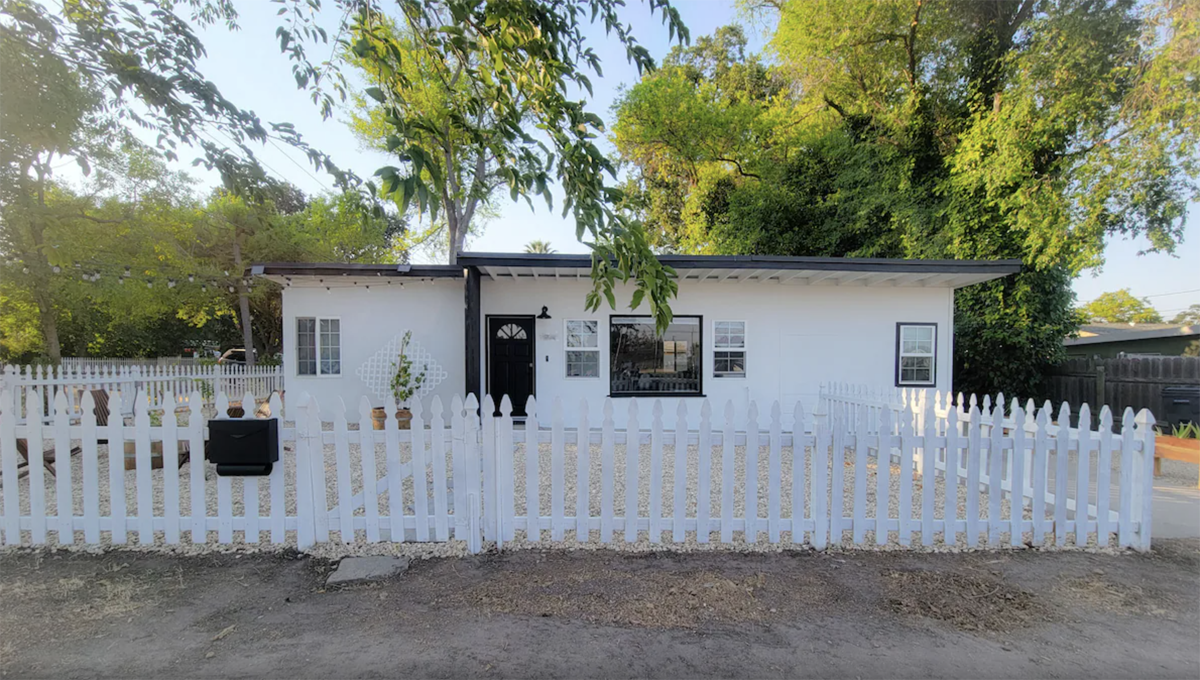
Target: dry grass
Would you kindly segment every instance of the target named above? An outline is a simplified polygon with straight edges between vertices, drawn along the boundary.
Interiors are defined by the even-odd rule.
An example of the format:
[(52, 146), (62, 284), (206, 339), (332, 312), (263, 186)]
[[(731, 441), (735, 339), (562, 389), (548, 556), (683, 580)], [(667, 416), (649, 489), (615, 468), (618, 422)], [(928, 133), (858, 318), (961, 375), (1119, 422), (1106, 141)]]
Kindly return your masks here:
[(818, 575), (801, 570), (786, 574), (704, 568), (682, 569), (614, 568), (614, 564), (593, 560), (574, 560), (567, 569), (557, 560), (538, 563), (536, 568), (501, 572), (472, 586), (442, 595), (454, 605), (475, 607), (486, 612), (583, 620), (591, 623), (664, 629), (692, 629), (708, 625), (779, 620), (804, 608), (832, 603), (836, 598), (836, 588)]
[(887, 606), (896, 613), (944, 621), (964, 631), (1003, 632), (1025, 627), (1049, 619), (1049, 612), (1035, 600), (1032, 594), (1007, 583), (989, 578), (938, 571), (890, 571), (883, 573)]
[(1105, 577), (1103, 572), (1098, 570), (1087, 576), (1065, 580), (1054, 589), (1056, 595), (1069, 601), (1073, 604), (1112, 613), (1120, 613), (1130, 615), (1140, 615), (1144, 614), (1161, 615), (1165, 610), (1155, 605), (1154, 598), (1140, 586), (1117, 583)]

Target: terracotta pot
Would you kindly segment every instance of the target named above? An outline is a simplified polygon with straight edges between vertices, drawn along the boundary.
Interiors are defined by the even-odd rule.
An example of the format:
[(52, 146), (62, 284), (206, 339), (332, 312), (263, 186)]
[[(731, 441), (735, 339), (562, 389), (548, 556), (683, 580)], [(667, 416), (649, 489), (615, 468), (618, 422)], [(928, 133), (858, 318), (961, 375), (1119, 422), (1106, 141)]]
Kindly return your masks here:
[(387, 416), (385, 408), (380, 407), (372, 408), (372, 413), (371, 413), (373, 429), (376, 430), (384, 430)]
[(409, 409), (403, 408), (397, 410), (396, 417), (398, 424), (398, 428), (402, 430), (407, 430), (411, 429), (412, 412)]

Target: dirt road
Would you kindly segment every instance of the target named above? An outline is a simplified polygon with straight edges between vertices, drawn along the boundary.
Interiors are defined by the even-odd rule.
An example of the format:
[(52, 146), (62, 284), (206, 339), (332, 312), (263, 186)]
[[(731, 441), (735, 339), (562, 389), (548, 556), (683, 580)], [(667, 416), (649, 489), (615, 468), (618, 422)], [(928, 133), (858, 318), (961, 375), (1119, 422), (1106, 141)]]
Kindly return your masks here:
[(1159, 542), (1152, 556), (1013, 552), (948, 555), (874, 553), (750, 555), (708, 554), (638, 556), (605, 552), (533, 553), (415, 562), (407, 573), (385, 582), (326, 590), (322, 583), (332, 564), (292, 555), (173, 557), (128, 552), (99, 555), (29, 553), (0, 555), (0, 670), (8, 677), (819, 677), (1200, 677), (1200, 541), (1190, 539)]

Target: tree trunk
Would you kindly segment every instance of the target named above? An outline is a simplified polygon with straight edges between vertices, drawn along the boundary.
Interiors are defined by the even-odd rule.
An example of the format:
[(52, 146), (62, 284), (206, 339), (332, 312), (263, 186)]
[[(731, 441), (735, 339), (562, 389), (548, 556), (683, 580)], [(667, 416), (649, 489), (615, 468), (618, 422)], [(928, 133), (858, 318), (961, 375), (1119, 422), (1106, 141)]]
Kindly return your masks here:
[(61, 363), (61, 350), (58, 332), (56, 315), (48, 289), (48, 282), (40, 281), (34, 283), (34, 296), (38, 307), (40, 324), (44, 339), (46, 351), (50, 359), (56, 364)]
[(233, 246), (234, 269), (236, 276), (236, 286), (238, 295), (243, 344), (246, 355), (246, 365), (252, 368), (255, 364), (255, 350), (253, 342), (252, 320), (247, 289), (243, 276), (244, 268), (242, 262), (240, 239), (240, 232), (235, 237)]

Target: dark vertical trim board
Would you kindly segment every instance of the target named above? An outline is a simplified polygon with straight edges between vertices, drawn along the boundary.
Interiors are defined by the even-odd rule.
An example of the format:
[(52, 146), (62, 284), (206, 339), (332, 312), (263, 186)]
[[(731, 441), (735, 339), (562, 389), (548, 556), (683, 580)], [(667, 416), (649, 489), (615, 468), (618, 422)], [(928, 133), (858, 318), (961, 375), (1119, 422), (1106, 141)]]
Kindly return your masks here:
[(482, 371), (481, 352), (482, 339), (481, 322), (481, 276), (477, 266), (465, 267), (465, 282), (464, 286), (465, 304), (465, 394), (474, 394), (481, 402), (484, 395), (480, 392)]

